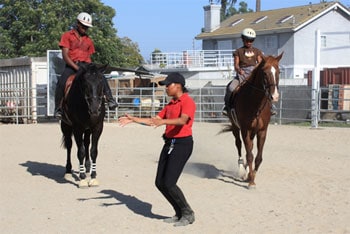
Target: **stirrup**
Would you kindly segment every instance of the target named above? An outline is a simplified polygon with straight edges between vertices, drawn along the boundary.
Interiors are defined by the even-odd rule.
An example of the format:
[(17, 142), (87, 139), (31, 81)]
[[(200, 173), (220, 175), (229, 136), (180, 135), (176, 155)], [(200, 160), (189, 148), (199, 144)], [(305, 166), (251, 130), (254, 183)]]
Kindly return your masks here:
[(62, 120), (62, 113), (63, 115), (62, 110), (61, 108), (57, 108), (54, 113), (54, 117), (60, 120), (61, 118)]
[(277, 109), (275, 105), (273, 103), (271, 106), (270, 112), (271, 110), (271, 115), (276, 115), (277, 113)]
[(226, 105), (224, 105), (224, 106), (221, 112), (222, 112), (222, 115), (227, 116), (228, 116), (228, 111)]

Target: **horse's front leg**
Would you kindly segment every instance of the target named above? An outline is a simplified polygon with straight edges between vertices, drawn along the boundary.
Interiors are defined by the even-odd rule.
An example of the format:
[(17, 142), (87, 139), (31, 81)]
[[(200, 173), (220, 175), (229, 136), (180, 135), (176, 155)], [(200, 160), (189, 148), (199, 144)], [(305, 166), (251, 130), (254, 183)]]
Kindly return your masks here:
[(255, 160), (255, 169), (254, 167), (255, 172), (257, 172), (263, 160), (262, 156), (263, 152), (263, 149), (266, 138), (267, 132), (265, 129), (264, 131), (260, 131), (257, 136), (257, 154)]
[(92, 132), (92, 133), (91, 153), (90, 151), (92, 163), (91, 170), (91, 179), (89, 183), (89, 186), (98, 186), (99, 184), (98, 180), (96, 178), (97, 174), (96, 169), (96, 164), (98, 152), (98, 143), (102, 130), (96, 130)]
[(80, 179), (79, 184), (79, 188), (86, 188), (88, 187), (88, 183), (86, 180), (86, 175), (84, 163), (85, 155), (85, 148), (83, 142), (83, 133), (81, 132), (77, 133), (74, 133), (74, 135), (77, 147), (77, 154), (79, 162), (79, 177)]
[(89, 152), (90, 140), (91, 132), (90, 130), (86, 130), (84, 134), (84, 141), (85, 157), (85, 165), (86, 173), (90, 173), (91, 169), (90, 153)]
[(246, 160), (249, 168), (248, 179), (247, 177), (248, 184), (248, 188), (253, 188), (255, 185), (254, 178), (255, 180), (255, 172), (253, 169), (253, 164), (254, 156), (252, 150), (253, 152), (253, 142), (252, 137), (250, 132), (242, 132), (242, 137), (245, 145), (246, 153)]

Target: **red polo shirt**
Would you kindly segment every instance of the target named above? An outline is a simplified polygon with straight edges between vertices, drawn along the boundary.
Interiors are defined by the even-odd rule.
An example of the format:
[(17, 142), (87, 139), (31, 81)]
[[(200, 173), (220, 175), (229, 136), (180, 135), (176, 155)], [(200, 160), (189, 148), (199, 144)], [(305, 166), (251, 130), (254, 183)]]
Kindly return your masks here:
[(91, 57), (90, 57), (95, 51), (94, 45), (92, 40), (86, 35), (80, 37), (76, 30), (73, 29), (63, 34), (59, 43), (60, 48), (61, 47), (68, 48), (69, 50), (68, 54), (69, 56), (74, 62), (79, 62), (77, 61), (91, 63)]
[(172, 119), (179, 118), (183, 114), (187, 114), (190, 118), (186, 124), (181, 126), (171, 125), (166, 125), (165, 134), (166, 138), (178, 138), (190, 136), (192, 135), (192, 128), (196, 107), (195, 103), (192, 98), (187, 94), (189, 93), (184, 93), (178, 100), (172, 99), (158, 114), (159, 117), (163, 119)]

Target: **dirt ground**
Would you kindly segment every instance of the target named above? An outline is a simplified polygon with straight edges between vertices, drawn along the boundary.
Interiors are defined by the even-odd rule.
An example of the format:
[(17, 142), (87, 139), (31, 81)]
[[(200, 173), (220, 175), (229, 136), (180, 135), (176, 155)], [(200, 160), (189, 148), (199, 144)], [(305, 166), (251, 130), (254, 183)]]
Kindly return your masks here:
[[(177, 233), (336, 233), (350, 233), (350, 128), (327, 128), (311, 129), (307, 127), (284, 126), (270, 125), (264, 151), (263, 161), (256, 178), (256, 189), (248, 190), (245, 183), (235, 180), (233, 176), (237, 173), (237, 152), (234, 145), (233, 136), (229, 133), (217, 134), (222, 128), (223, 124), (205, 123), (194, 123), (194, 151), (178, 183), (184, 192), (196, 215), (196, 221), (191, 225), (184, 227), (174, 227), (170, 224), (164, 223), (161, 219), (174, 215), (173, 210), (154, 185), (157, 162), (162, 143), (161, 136), (164, 128), (155, 128), (138, 125), (129, 125), (123, 128), (114, 123), (107, 123), (100, 141), (97, 170), (100, 186), (80, 190), (75, 179), (65, 180), (63, 176), (65, 171), (66, 152), (61, 146), (61, 133), (58, 123), (30, 125), (0, 125), (1, 169), (0, 181), (2, 185), (0, 201), (0, 224), (2, 233)], [(72, 158), (74, 170), (78, 170), (75, 144)]]

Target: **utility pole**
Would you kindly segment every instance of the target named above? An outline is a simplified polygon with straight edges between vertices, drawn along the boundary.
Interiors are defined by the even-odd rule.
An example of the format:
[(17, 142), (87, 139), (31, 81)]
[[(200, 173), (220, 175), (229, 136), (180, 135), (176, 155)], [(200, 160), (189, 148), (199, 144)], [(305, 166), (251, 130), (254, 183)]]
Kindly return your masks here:
[(261, 0), (256, 0), (256, 12), (260, 12), (261, 10)]

